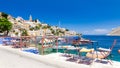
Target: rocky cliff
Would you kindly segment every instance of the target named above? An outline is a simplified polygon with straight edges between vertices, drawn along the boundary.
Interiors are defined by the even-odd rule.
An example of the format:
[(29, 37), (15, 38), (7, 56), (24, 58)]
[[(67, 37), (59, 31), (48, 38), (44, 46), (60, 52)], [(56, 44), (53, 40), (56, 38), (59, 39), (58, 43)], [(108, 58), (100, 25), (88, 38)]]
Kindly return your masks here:
[(107, 35), (119, 36), (120, 36), (120, 27), (114, 29)]

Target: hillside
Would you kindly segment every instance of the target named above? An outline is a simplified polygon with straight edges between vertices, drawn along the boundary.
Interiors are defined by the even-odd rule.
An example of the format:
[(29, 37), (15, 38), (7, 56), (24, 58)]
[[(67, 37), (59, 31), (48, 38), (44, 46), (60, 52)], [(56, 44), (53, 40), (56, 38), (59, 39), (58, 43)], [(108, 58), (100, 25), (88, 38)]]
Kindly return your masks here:
[(113, 29), (108, 35), (116, 36), (120, 36), (120, 27)]
[(13, 26), (10, 32), (9, 33), (10, 37), (11, 35), (14, 36), (29, 36), (27, 35), (32, 36), (38, 36), (49, 35), (64, 36), (76, 35), (77, 33), (74, 31), (72, 31), (68, 29), (59, 27), (55, 25), (56, 26), (52, 26), (44, 22), (42, 22), (37, 19), (33, 20), (31, 15), (29, 16), (29, 20), (26, 20), (24, 19), (20, 16), (16, 17), (16, 18), (8, 14), (1, 12), (0, 13), (0, 18), (5, 18), (9, 20), (13, 25)]

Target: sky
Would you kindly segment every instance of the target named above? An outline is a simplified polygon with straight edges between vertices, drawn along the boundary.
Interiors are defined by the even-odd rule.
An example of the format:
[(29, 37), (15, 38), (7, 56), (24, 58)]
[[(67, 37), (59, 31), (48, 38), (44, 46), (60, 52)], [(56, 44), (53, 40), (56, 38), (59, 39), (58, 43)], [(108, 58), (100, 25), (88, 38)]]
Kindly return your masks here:
[(4, 12), (9, 14), (15, 17), (20, 16), (27, 20), (28, 20), (30, 15), (32, 15), (33, 19), (38, 19), (42, 22), (44, 22), (51, 25), (59, 26), (63, 28), (66, 28), (70, 30), (73, 30), (79, 33), (91, 35), (104, 35), (110, 32), (112, 29), (120, 26), (120, 0), (0, 0), (0, 12)]

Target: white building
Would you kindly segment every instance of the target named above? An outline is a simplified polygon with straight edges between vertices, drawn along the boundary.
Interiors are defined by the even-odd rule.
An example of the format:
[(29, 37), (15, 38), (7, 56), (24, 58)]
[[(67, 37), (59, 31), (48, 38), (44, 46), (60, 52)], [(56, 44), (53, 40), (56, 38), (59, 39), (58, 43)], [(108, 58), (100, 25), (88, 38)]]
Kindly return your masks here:
[(40, 36), (49, 35), (53, 35), (51, 31), (52, 30), (46, 29), (41, 29), (40, 32)]
[(16, 21), (22, 21), (23, 23), (24, 19), (22, 17), (18, 16), (16, 19)]
[(75, 35), (78, 34), (74, 31), (66, 31), (65, 34), (67, 36)]
[(63, 28), (60, 28), (61, 31), (65, 31), (67, 29)]
[(54, 26), (50, 27), (54, 30), (59, 29), (59, 27)]
[(48, 24), (44, 23), (40, 24), (43, 26), (48, 26)]
[(37, 25), (33, 23), (35, 22), (25, 21), (24, 23), (28, 24), (32, 27), (35, 27)]

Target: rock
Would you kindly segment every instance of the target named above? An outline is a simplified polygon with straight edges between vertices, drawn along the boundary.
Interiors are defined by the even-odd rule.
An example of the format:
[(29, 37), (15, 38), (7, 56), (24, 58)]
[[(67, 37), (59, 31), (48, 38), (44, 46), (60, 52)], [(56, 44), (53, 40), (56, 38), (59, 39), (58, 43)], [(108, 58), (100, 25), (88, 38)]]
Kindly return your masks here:
[(113, 29), (108, 35), (116, 36), (120, 36), (120, 27)]

